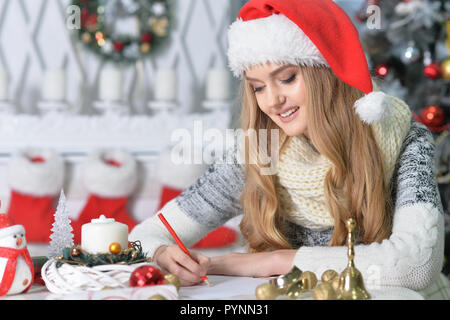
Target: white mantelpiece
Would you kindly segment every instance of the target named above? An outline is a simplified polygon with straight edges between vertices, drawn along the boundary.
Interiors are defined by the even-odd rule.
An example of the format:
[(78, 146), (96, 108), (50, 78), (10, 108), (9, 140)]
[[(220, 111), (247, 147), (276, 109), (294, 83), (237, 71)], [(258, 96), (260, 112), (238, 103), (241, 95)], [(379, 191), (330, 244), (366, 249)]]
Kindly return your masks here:
[(86, 115), (78, 115), (50, 114), (42, 116), (20, 114), (16, 115), (0, 114), (0, 161), (20, 148), (29, 146), (45, 148), (50, 148), (61, 153), (74, 154), (83, 154), (88, 153), (98, 148), (122, 148), (139, 155), (151, 154), (155, 155), (171, 144), (171, 135), (175, 129), (185, 129), (192, 130), (195, 123), (200, 121), (203, 129), (214, 128), (221, 130), (228, 128), (230, 120), (230, 110), (218, 110), (207, 113), (197, 113), (183, 114), (175, 112), (158, 113), (150, 117), (142, 115), (120, 116), (112, 114), (90, 116)]

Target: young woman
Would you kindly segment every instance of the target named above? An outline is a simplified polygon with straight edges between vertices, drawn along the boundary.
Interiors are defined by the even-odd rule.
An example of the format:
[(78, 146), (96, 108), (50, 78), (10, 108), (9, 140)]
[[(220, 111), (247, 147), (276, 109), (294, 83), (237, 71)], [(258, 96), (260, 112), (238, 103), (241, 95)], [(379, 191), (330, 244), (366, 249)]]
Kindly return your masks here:
[(192, 245), (212, 230), (233, 217), (242, 214), (241, 230), (248, 247), (248, 253), (235, 253), (212, 258), (193, 252), (197, 261), (193, 261), (175, 245), (170, 235), (156, 216), (143, 221), (132, 230), (129, 238), (141, 241), (144, 248), (164, 270), (178, 275), (183, 285), (198, 284), (204, 274), (218, 274), (262, 277), (287, 273), (293, 265), (320, 275), (329, 268), (341, 272), (347, 264), (345, 221), (352, 216), (357, 222), (355, 262), (367, 284), (398, 286), (421, 290), (430, 285), (442, 269), (444, 223), (433, 163), (434, 147), (432, 136), (424, 126), (413, 121), (408, 107), (403, 101), (374, 90), (367, 64), (356, 30), (347, 15), (332, 0), (251, 0), (241, 9), (238, 19), (230, 26), (228, 55), (232, 72), (242, 78), (241, 96), (242, 100), (241, 123), (244, 130), (279, 130), (279, 158), (275, 174), (263, 174), (264, 165), (258, 159), (259, 143), (265, 143), (266, 150), (270, 150), (271, 140), (251, 144), (248, 138), (245, 145), (246, 163), (237, 162), (236, 149), (230, 151), (232, 161), (214, 163), (199, 180), (161, 210), (186, 245)]

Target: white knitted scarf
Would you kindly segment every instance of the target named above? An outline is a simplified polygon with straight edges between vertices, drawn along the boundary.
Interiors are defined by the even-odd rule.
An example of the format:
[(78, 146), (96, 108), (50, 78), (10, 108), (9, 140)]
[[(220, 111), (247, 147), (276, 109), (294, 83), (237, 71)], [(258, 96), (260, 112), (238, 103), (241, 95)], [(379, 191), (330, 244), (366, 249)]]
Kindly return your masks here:
[[(289, 220), (304, 227), (319, 231), (334, 226), (334, 221), (325, 204), (324, 187), (324, 182), (326, 174), (332, 165), (331, 161), (319, 154), (315, 148), (310, 144), (305, 136), (301, 135), (291, 138), (285, 149), (281, 152), (280, 157), (276, 187), (280, 203), (280, 208), (284, 216)], [(382, 155), (386, 182), (390, 181), (404, 139), (410, 128), (411, 112), (408, 106), (402, 101), (389, 95), (388, 100), (390, 104), (390, 112), (380, 123), (372, 124), (371, 128)]]

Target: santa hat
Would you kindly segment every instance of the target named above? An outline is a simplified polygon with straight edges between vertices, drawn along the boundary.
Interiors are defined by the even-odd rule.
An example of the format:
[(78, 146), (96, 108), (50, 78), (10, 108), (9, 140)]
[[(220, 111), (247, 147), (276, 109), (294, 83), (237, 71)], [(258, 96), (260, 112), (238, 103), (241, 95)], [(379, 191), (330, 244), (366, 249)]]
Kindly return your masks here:
[(387, 104), (384, 93), (372, 91), (374, 90), (366, 58), (360, 42), (357, 30), (344, 10), (331, 0), (251, 0), (242, 7), (235, 22), (231, 24), (228, 33), (229, 47), (228, 51), (229, 65), (235, 76), (240, 77), (247, 68), (268, 62), (275, 63), (288, 63), (304, 66), (325, 66), (331, 68), (338, 78), (344, 82), (364, 92), (365, 96), (358, 100), (354, 106), (361, 119), (369, 124), (381, 121), (385, 117), (387, 110)]
[(25, 233), (25, 228), (21, 225), (15, 225), (6, 214), (0, 214), (0, 238), (1, 238), (20, 232)]

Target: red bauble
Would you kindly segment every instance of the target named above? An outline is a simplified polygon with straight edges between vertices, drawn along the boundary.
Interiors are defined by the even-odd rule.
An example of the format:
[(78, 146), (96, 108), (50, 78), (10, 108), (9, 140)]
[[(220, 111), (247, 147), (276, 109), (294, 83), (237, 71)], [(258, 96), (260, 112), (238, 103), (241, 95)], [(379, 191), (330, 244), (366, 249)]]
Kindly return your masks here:
[(117, 42), (114, 42), (114, 49), (117, 53), (118, 52), (122, 51), (124, 47), (124, 43), (119, 41), (115, 41)]
[(424, 76), (430, 79), (437, 79), (441, 77), (442, 76), (442, 72), (440, 64), (436, 62), (434, 62), (424, 67)]
[(421, 112), (421, 116), (422, 122), (426, 125), (430, 127), (438, 127), (442, 125), (443, 125), (445, 118), (445, 114), (443, 110), (443, 109), (438, 106), (434, 105), (432, 105), (424, 108)]
[(135, 269), (130, 276), (129, 283), (131, 287), (139, 287), (156, 285), (160, 285), (165, 283), (165, 279), (163, 274), (157, 267), (151, 266), (142, 266)]
[(151, 39), (151, 35), (148, 33), (146, 33), (142, 35), (141, 38), (141, 42), (144, 43), (150, 43), (152, 38)]
[(389, 68), (387, 64), (380, 64), (376, 66), (375, 71), (378, 76), (384, 77), (388, 74), (389, 70)]

